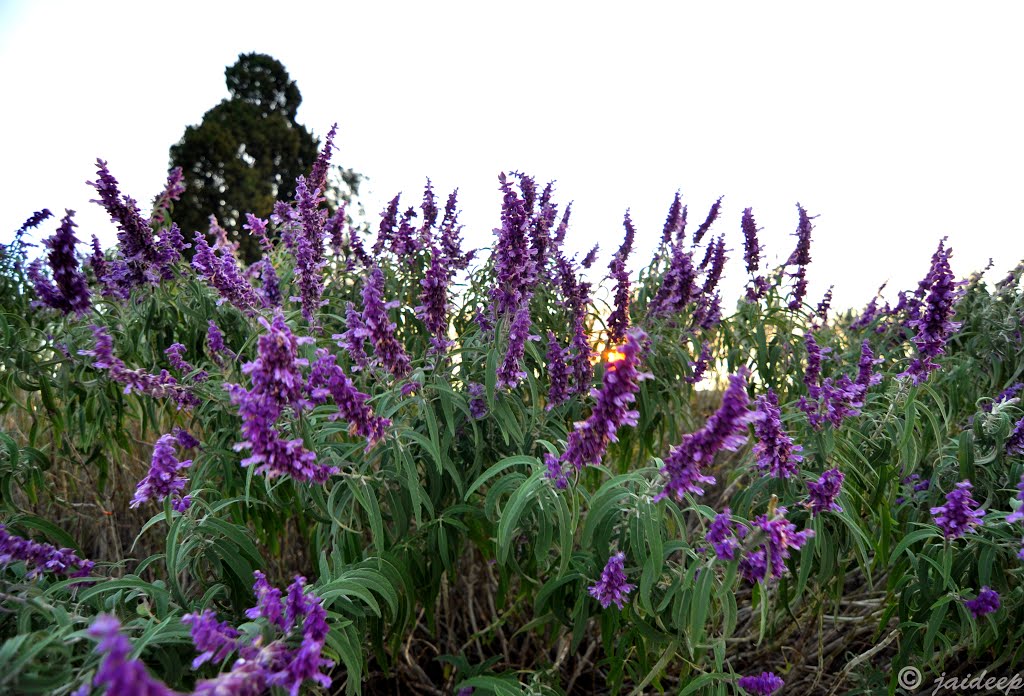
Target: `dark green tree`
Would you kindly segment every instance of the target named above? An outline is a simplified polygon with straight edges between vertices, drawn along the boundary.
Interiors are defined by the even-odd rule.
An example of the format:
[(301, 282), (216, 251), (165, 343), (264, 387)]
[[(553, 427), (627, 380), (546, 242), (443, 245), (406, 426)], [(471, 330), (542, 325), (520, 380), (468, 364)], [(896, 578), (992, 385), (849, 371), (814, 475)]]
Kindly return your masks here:
[[(260, 257), (259, 244), (242, 230), (247, 212), (266, 218), (272, 211), (276, 199), (290, 200), (294, 195), (296, 176), (308, 174), (318, 153), (319, 141), (295, 119), (301, 100), (299, 89), (281, 62), (266, 54), (241, 54), (236, 63), (224, 70), (230, 97), (208, 111), (199, 126), (188, 126), (180, 141), (170, 148), (171, 167), (180, 166), (184, 173), (185, 193), (174, 208), (173, 218), (189, 239), (198, 231), (206, 232), (209, 228), (209, 217), (212, 213), (239, 243), (239, 252), (244, 262), (251, 263)], [(333, 191), (328, 191), (328, 199), (348, 199), (354, 194), (360, 177), (349, 170), (343, 170), (334, 178)]]

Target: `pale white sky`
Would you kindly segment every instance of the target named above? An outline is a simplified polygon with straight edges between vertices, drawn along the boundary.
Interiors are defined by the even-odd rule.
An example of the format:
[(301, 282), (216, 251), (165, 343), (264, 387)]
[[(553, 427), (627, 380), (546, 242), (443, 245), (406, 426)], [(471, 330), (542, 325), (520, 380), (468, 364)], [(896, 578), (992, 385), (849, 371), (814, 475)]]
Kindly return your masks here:
[(0, 0), (0, 89), (3, 99), (0, 240), (5, 241), (34, 210), (76, 208), (83, 240), (95, 232), (109, 245), (116, 230), (90, 198), (95, 158), (104, 157), (125, 191), (147, 205), (164, 183), (170, 145), (226, 95), (222, 71), (242, 52), (267, 52), (283, 62), (304, 95), (298, 119), (321, 138), (335, 120), (340, 124), (336, 161), (370, 176), (366, 210), (375, 214), (399, 190), (415, 202), (428, 175), (441, 195), (458, 185), (470, 245), (488, 244), (499, 217), (498, 172), (515, 169), (557, 181), (558, 201), (575, 200), (569, 246), (581, 250), (602, 241), (601, 268), (621, 240), (623, 211), (631, 206), (639, 237), (633, 267), (649, 258), (675, 190), (680, 188), (697, 224), (718, 195), (726, 196), (716, 232), (725, 232), (732, 252), (726, 287), (743, 285), (741, 211), (752, 205), (770, 256), (786, 257), (793, 246), (797, 201), (818, 216), (809, 275), (813, 302), (833, 282), (837, 306), (862, 306), (886, 278), (894, 289), (916, 286), (940, 237), (947, 234), (955, 251), (954, 270), (964, 276), (995, 256), (998, 276), (1024, 257), (1024, 226), (1019, 203), (1024, 184), (1024, 97), (1021, 92), (1023, 6), (1015, 2), (861, 2), (751, 3), (357, 2), (308, 3), (248, 2), (102, 3)]

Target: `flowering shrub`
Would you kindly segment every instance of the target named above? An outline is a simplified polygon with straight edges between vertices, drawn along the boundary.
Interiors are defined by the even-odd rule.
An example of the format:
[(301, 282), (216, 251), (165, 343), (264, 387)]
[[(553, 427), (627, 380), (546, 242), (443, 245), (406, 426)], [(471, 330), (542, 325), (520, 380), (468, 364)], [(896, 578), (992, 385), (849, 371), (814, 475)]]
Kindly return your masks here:
[[(80, 248), (71, 211), (58, 222), (40, 210), (0, 250), (0, 623), (0, 692), (66, 694), (453, 693), (875, 693), (895, 690), (898, 669), (909, 665), (935, 675), (1001, 660), (1008, 670), (1022, 658), (1014, 640), (1023, 616), (1024, 416), (1018, 394), (1024, 370), (1022, 264), (996, 284), (954, 278), (943, 241), (917, 287), (889, 306), (879, 294), (861, 311), (837, 312), (827, 295), (809, 305), (813, 216), (798, 205), (794, 250), (766, 250), (751, 208), (726, 223), (720, 199), (691, 234), (681, 196), (672, 201), (655, 257), (634, 277), (627, 270), (638, 231), (627, 212), (624, 237), (600, 278), (594, 249), (580, 260), (568, 251), (571, 211), (525, 173), (502, 174), (494, 247), (486, 254), (463, 249), (456, 192), (441, 209), (429, 181), (417, 206), (390, 201), (369, 244), (365, 227), (328, 206), (323, 196), (331, 139), (314, 167), (269, 219), (234, 221), (238, 235), (252, 235), (263, 256), (245, 268), (226, 220), (196, 232), (173, 223), (182, 174), (174, 171), (147, 217), (100, 160), (95, 188), (118, 233), (114, 249)], [(748, 287), (730, 311), (718, 287), (740, 242)], [(47, 253), (35, 259), (26, 237), (35, 228)]]

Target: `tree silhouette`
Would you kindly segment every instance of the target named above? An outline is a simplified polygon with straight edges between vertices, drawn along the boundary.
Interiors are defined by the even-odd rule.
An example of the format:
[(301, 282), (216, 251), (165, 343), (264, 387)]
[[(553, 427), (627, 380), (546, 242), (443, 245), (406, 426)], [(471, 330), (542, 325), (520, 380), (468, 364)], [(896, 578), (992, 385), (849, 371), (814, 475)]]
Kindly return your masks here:
[[(197, 231), (208, 231), (210, 214), (239, 241), (239, 255), (249, 264), (261, 257), (258, 242), (247, 234), (239, 234), (248, 212), (264, 218), (271, 214), (275, 200), (294, 197), (296, 176), (308, 173), (318, 153), (319, 141), (295, 119), (302, 95), (281, 62), (266, 54), (250, 53), (240, 55), (236, 63), (224, 70), (230, 97), (208, 111), (199, 126), (188, 126), (179, 142), (170, 148), (171, 167), (180, 166), (184, 174), (185, 192), (175, 207), (173, 217), (189, 239)], [(328, 191), (329, 197), (346, 199), (355, 193), (360, 176), (342, 169), (341, 179), (350, 192)]]

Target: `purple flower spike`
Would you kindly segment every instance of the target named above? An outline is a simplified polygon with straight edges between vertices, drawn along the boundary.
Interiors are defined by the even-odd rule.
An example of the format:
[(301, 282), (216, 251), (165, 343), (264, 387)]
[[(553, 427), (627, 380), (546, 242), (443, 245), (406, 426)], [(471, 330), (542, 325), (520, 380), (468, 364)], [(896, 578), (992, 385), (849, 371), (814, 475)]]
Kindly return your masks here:
[(731, 509), (726, 507), (715, 518), (709, 526), (706, 539), (712, 546), (718, 558), (725, 560), (732, 560), (736, 559), (736, 553), (740, 546), (740, 540), (746, 536), (748, 529), (731, 518)]
[(809, 538), (814, 537), (814, 530), (808, 529), (797, 532), (794, 524), (785, 518), (788, 509), (779, 506), (770, 519), (768, 515), (762, 515), (754, 520), (753, 528), (762, 542), (757, 548), (740, 562), (739, 572), (747, 581), (753, 583), (764, 580), (781, 578), (786, 569), (785, 562), (790, 556), (790, 549), (801, 549)]
[(171, 398), (175, 400), (179, 409), (192, 407), (198, 405), (199, 399), (187, 389), (179, 385), (175, 379), (164, 369), (158, 376), (141, 370), (129, 370), (123, 362), (113, 354), (113, 340), (103, 327), (94, 325), (90, 327), (94, 335), (95, 343), (93, 350), (81, 350), (78, 354), (94, 357), (93, 368), (106, 370), (111, 379), (125, 385), (124, 393), (128, 394), (134, 391), (156, 398)]
[(192, 642), (197, 650), (202, 653), (192, 661), (192, 668), (197, 669), (207, 661), (222, 662), (238, 647), (239, 632), (225, 622), (218, 622), (216, 614), (208, 609), (199, 614), (190, 613), (183, 616), (182, 621), (190, 626)]
[(933, 256), (929, 274), (920, 282), (919, 291), (927, 294), (919, 310), (913, 313), (906, 326), (915, 331), (914, 341), (918, 353), (901, 377), (909, 377), (914, 384), (920, 384), (927, 380), (929, 374), (940, 366), (934, 361), (944, 353), (946, 341), (961, 325), (951, 320), (955, 312), (955, 305), (961, 294), (948, 263), (953, 251), (944, 248), (944, 238)]
[(57, 232), (43, 242), (48, 249), (47, 260), (50, 269), (52, 280), (42, 274), (41, 265), (38, 261), (29, 266), (28, 274), (42, 303), (65, 314), (86, 312), (90, 306), (90, 294), (85, 276), (81, 269), (75, 250), (78, 240), (73, 232), (76, 225), (73, 221), (74, 211), (66, 209), (66, 213)]
[(410, 372), (410, 360), (394, 334), (397, 324), (391, 321), (386, 310), (398, 306), (398, 301), (385, 303), (383, 299), (384, 287), (384, 273), (376, 266), (364, 282), (362, 293), (363, 311), (361, 319), (368, 337), (373, 345), (374, 351), (381, 364), (397, 379), (405, 378)]
[(829, 511), (841, 512), (842, 508), (834, 502), (839, 495), (845, 475), (837, 469), (833, 468), (824, 472), (816, 482), (808, 481), (807, 486), (809, 494), (808, 506), (812, 516)]
[(470, 383), (468, 386), (468, 393), (470, 398), (469, 407), (471, 415), (474, 419), (479, 420), (485, 417), (488, 413), (488, 407), (486, 397), (486, 390), (483, 384), (477, 383)]
[(12, 534), (0, 523), (0, 568), (16, 562), (24, 562), (27, 567), (27, 576), (30, 580), (45, 572), (49, 572), (74, 578), (89, 576), (94, 566), (93, 561), (81, 559), (68, 548), (59, 549), (50, 544), (35, 542)]
[(687, 492), (702, 496), (704, 492), (702, 485), (715, 483), (714, 477), (702, 474), (702, 468), (712, 463), (716, 453), (722, 450), (735, 451), (746, 442), (747, 424), (757, 419), (757, 414), (748, 409), (749, 401), (746, 391), (746, 371), (742, 369), (736, 374), (731, 376), (719, 410), (710, 417), (703, 428), (693, 433), (685, 435), (681, 443), (672, 449), (665, 459), (661, 473), (665, 481), (664, 489), (655, 496), (656, 501), (670, 496), (681, 502)]
[(524, 295), (532, 292), (536, 274), (534, 256), (536, 251), (531, 247), (528, 235), (529, 221), (525, 201), (518, 196), (514, 190), (510, 179), (504, 173), (499, 176), (503, 198), (501, 218), (503, 227), (494, 230), (497, 240), (494, 249), (494, 269), (496, 281), (492, 294), (495, 316), (507, 316), (520, 311)]
[(931, 513), (937, 526), (943, 531), (944, 536), (948, 539), (958, 538), (983, 523), (979, 521), (984, 515), (984, 511), (978, 508), (971, 494), (972, 485), (968, 479), (956, 484), (955, 489), (946, 494), (946, 505), (931, 508)]
[(620, 552), (611, 556), (601, 574), (600, 580), (594, 585), (588, 588), (589, 594), (600, 602), (601, 606), (606, 609), (613, 603), (621, 610), (624, 606), (630, 593), (635, 589), (634, 585), (628, 583), (624, 568), (625, 554)]
[(217, 305), (227, 301), (245, 313), (253, 315), (260, 309), (266, 307), (266, 302), (242, 274), (235, 258), (229, 250), (220, 246), (211, 248), (203, 234), (197, 232), (195, 238), (195, 253), (192, 259), (192, 266), (209, 285), (218, 291), (219, 297)]
[(549, 381), (548, 403), (545, 410), (550, 410), (563, 403), (569, 399), (569, 382), (571, 375), (565, 360), (566, 352), (560, 345), (554, 333), (548, 330), (548, 339), (547, 362)]
[(964, 604), (974, 618), (977, 619), (994, 612), (1000, 608), (1000, 597), (998, 593), (984, 585), (979, 591), (976, 599), (964, 601)]
[(614, 309), (608, 319), (608, 342), (613, 345), (621, 342), (630, 324), (629, 308), (630, 296), (630, 286), (628, 270), (626, 264), (634, 243), (635, 231), (628, 209), (623, 222), (626, 231), (624, 240), (618, 251), (609, 264), (610, 276), (615, 281), (614, 302)]
[(779, 690), (784, 686), (784, 681), (772, 672), (764, 672), (759, 675), (741, 677), (738, 681), (738, 685), (752, 696), (770, 696)]
[(300, 482), (325, 483), (329, 477), (338, 471), (337, 467), (316, 464), (316, 453), (305, 449), (302, 438), (284, 440), (277, 428), (277, 423), (287, 408), (298, 414), (311, 403), (306, 397), (307, 382), (300, 369), (308, 365), (308, 360), (298, 357), (299, 344), (313, 342), (309, 337), (296, 338), (279, 312), (271, 323), (261, 316), (259, 321), (268, 331), (258, 339), (258, 359), (243, 365), (242, 372), (251, 378), (252, 388), (247, 389), (237, 384), (224, 384), (233, 403), (239, 407), (244, 440), (235, 445), (236, 450), (248, 449), (252, 454), (241, 462), (243, 466), (258, 464), (256, 472), (270, 476), (287, 475)]
[(112, 696), (179, 696), (160, 681), (150, 676), (144, 664), (138, 659), (128, 658), (133, 649), (127, 638), (120, 633), (120, 623), (114, 616), (103, 614), (95, 619), (88, 630), (88, 634), (99, 641), (95, 650), (104, 657), (94, 677), (93, 685), (104, 688), (103, 693)]
[(135, 508), (148, 501), (162, 502), (169, 495), (178, 500), (189, 480), (180, 473), (192, 464), (192, 460), (178, 461), (174, 448), (178, 438), (173, 434), (165, 434), (159, 438), (154, 448), (150, 468), (147, 475), (138, 485), (130, 507)]
[(117, 181), (110, 173), (105, 161), (97, 159), (98, 182), (87, 182), (99, 193), (99, 198), (92, 201), (101, 204), (118, 227), (118, 243), (119, 257), (111, 264), (105, 280), (115, 287), (122, 298), (127, 298), (135, 287), (148, 283), (158, 283), (163, 276), (159, 254), (161, 246), (155, 242), (153, 230), (141, 214), (135, 200), (120, 193)]
[[(187, 361), (183, 357), (186, 351), (185, 346), (179, 343), (172, 343), (164, 352), (173, 368), (184, 374), (191, 374), (196, 369)], [(209, 375), (204, 371), (200, 371), (193, 377), (197, 381), (204, 381)]]
[(529, 309), (529, 295), (526, 295), (514, 314), (509, 325), (508, 345), (504, 359), (497, 369), (497, 385), (499, 389), (513, 389), (528, 376), (522, 364), (527, 341), (534, 341), (539, 340), (539, 336), (530, 334), (531, 320)]
[(314, 403), (323, 403), (329, 394), (339, 409), (328, 417), (332, 420), (343, 419), (349, 422), (349, 434), (361, 436), (367, 440), (366, 451), (370, 449), (383, 438), (391, 424), (391, 420), (376, 416), (368, 403), (369, 396), (359, 391), (351, 380), (335, 362), (336, 358), (325, 349), (318, 349), (317, 354), (317, 361), (312, 367), (309, 379), (309, 390)]
[[(430, 253), (430, 265), (420, 283), (423, 289), (420, 298), (421, 304), (414, 309), (415, 313), (425, 324), (431, 336), (431, 353), (440, 357), (454, 344), (448, 337), (448, 317), (449, 305), (448, 288), (451, 276), (446, 266), (446, 261), (438, 247), (433, 246)], [(436, 218), (436, 209), (433, 214)]]
[(756, 225), (751, 208), (748, 208), (743, 211), (741, 226), (744, 236), (744, 259), (748, 273), (753, 274), (759, 270), (761, 248), (758, 242), (758, 238), (757, 234), (759, 230)]
[(703, 342), (699, 355), (696, 361), (689, 364), (692, 372), (690, 376), (685, 377), (686, 381), (691, 384), (696, 384), (702, 380), (707, 369), (711, 358), (711, 349), (709, 342)]
[(225, 357), (230, 360), (234, 360), (236, 356), (234, 352), (227, 348), (223, 334), (217, 324), (212, 320), (208, 320), (207, 345), (211, 359), (218, 364), (222, 364)]
[(803, 459), (800, 453), (803, 447), (794, 444), (792, 439), (783, 427), (777, 396), (770, 388), (767, 393), (757, 399), (757, 409), (758, 417), (754, 426), (755, 442), (753, 450), (757, 460), (756, 464), (758, 469), (775, 478), (788, 478), (799, 473), (799, 464)]
[(597, 402), (586, 421), (576, 423), (575, 428), (569, 435), (565, 452), (558, 458), (548, 452), (543, 456), (549, 470), (548, 474), (560, 489), (568, 485), (566, 465), (578, 472), (584, 465), (598, 465), (601, 461), (609, 443), (617, 441), (616, 431), (623, 425), (635, 425), (639, 416), (638, 412), (629, 408), (639, 390), (639, 382), (651, 376), (638, 370), (642, 342), (646, 340), (646, 334), (637, 328), (626, 334), (626, 342), (615, 350), (609, 357), (601, 388), (590, 392)]
[(245, 614), (249, 619), (263, 618), (281, 630), (285, 630), (282, 595), (281, 590), (271, 586), (262, 572), (258, 570), (253, 572), (256, 581), (253, 586), (253, 591), (256, 596), (257, 606), (246, 610)]

